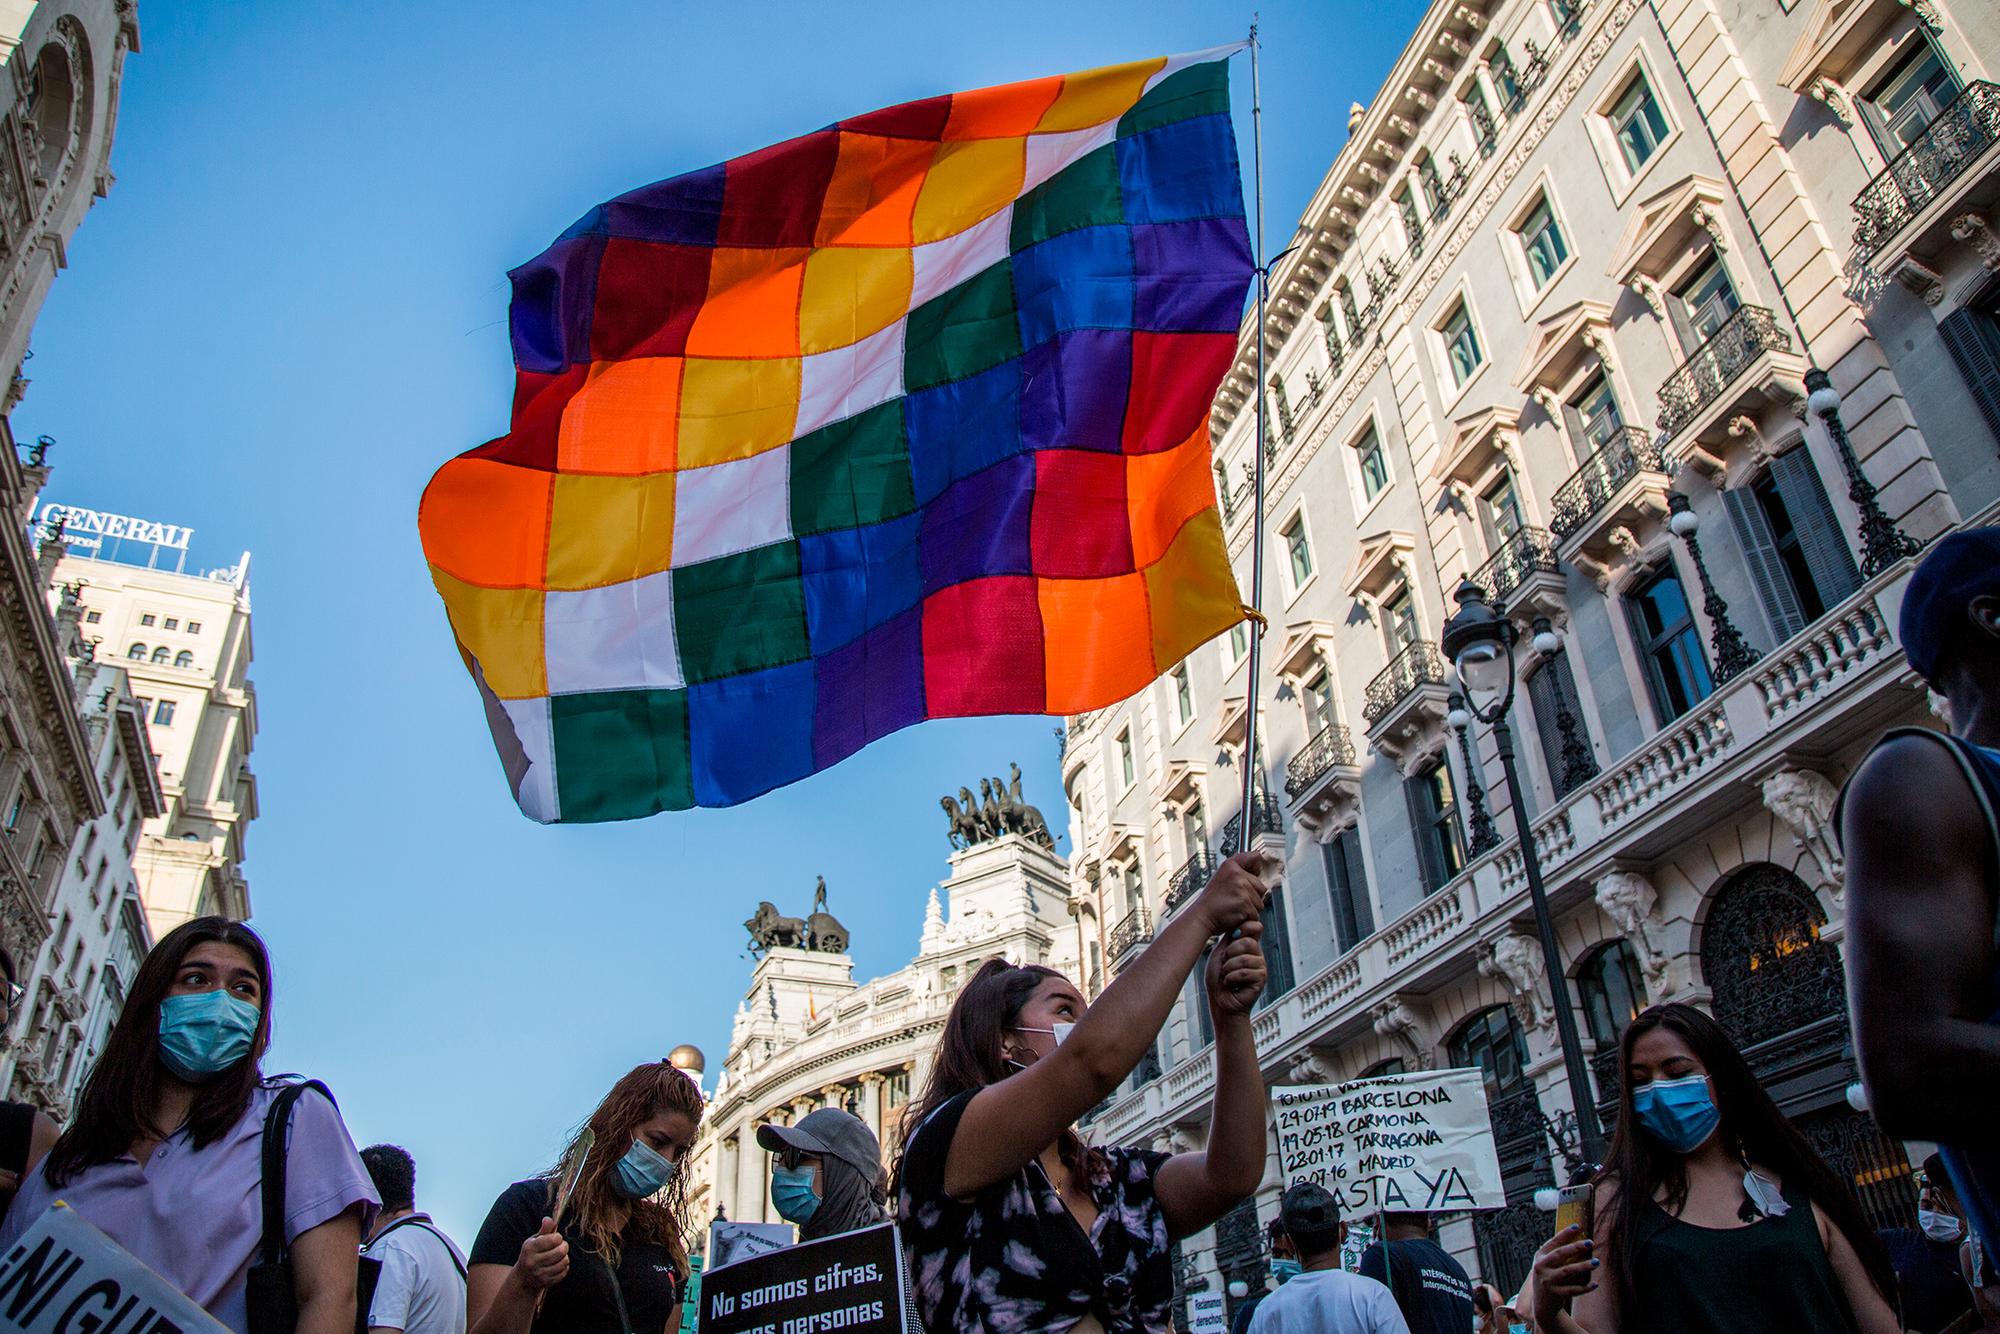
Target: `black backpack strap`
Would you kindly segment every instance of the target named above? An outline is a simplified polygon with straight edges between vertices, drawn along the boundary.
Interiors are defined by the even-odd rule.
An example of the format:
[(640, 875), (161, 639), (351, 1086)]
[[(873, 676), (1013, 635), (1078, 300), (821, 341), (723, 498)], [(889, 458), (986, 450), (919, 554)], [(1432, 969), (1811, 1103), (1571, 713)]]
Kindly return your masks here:
[(308, 1089), (316, 1090), (331, 1103), (334, 1099), (324, 1084), (315, 1079), (287, 1085), (280, 1090), (267, 1112), (264, 1124), (261, 1151), (261, 1186), (262, 1232), (258, 1256), (264, 1264), (277, 1264), (285, 1254), (284, 1211), (289, 1126), (293, 1107)]
[(465, 1264), (459, 1260), (458, 1255), (448, 1237), (427, 1217), (411, 1215), (397, 1220), (384, 1227), (362, 1248), (364, 1257), (384, 1237), (393, 1231), (408, 1225), (427, 1231), (439, 1240), (463, 1280), (469, 1279)]

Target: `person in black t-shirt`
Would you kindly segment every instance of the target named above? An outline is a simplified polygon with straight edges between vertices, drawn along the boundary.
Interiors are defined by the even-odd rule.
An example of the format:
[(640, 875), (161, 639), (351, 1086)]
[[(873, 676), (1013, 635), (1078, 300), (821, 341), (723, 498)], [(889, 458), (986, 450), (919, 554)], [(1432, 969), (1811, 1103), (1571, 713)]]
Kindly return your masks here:
[(1471, 1280), (1462, 1266), (1430, 1237), (1427, 1213), (1390, 1213), (1384, 1219), (1390, 1267), (1385, 1274), (1382, 1243), (1370, 1247), (1362, 1256), (1357, 1273), (1388, 1284), (1413, 1334), (1461, 1334), (1473, 1328), (1475, 1315)]
[[(59, 1127), (45, 1114), (28, 1103), (0, 1102), (0, 1214), (4, 1214), (20, 1183), (41, 1160), (59, 1137)], [(12, 957), (4, 948), (0, 948), (0, 1032), (6, 1031), (22, 993)]]
[[(638, 1067), (619, 1080), (587, 1122), (591, 1143), (579, 1132), (556, 1166), (544, 1175), (515, 1183), (502, 1192), (477, 1235), (469, 1259), (467, 1306), (468, 1334), (624, 1334), (630, 1330), (677, 1332), (690, 1270), (684, 1236), (685, 1196), (680, 1166), (691, 1150), (703, 1110), (700, 1090), (686, 1074), (664, 1061)], [(566, 1202), (556, 1196), (573, 1178), (577, 1183)]]

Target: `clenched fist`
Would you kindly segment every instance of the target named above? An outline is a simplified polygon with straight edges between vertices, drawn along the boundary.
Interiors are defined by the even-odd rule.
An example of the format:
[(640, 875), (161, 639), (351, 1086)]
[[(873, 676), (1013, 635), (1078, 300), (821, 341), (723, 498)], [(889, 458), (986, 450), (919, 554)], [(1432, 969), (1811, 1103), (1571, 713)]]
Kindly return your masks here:
[(532, 1292), (540, 1292), (559, 1284), (566, 1276), (570, 1267), (567, 1241), (557, 1232), (553, 1219), (545, 1217), (538, 1232), (524, 1241), (512, 1272), (523, 1287)]
[(1194, 911), (1207, 926), (1209, 935), (1225, 935), (1240, 930), (1245, 937), (1254, 937), (1263, 930), (1259, 917), (1269, 893), (1265, 875), (1275, 875), (1280, 867), (1275, 858), (1253, 851), (1244, 851), (1231, 856), (1222, 863), (1195, 903)]
[(1267, 984), (1267, 965), (1261, 948), (1254, 936), (1247, 933), (1239, 938), (1222, 942), (1212, 951), (1205, 975), (1206, 990), (1212, 1013), (1218, 1016), (1248, 1014)]

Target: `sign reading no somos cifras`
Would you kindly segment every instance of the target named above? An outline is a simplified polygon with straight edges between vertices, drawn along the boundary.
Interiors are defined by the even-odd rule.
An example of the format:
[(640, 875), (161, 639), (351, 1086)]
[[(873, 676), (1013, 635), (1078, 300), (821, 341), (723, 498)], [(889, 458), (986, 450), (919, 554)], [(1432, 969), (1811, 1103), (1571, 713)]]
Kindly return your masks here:
[(699, 1334), (902, 1334), (906, 1306), (897, 1235), (893, 1224), (885, 1224), (756, 1256), (704, 1274), (699, 1317)]
[(1313, 1180), (1334, 1194), (1344, 1213), (1359, 1215), (1379, 1210), (1436, 1212), (1503, 1207), (1505, 1202), (1481, 1072), (1473, 1068), (1381, 1076), (1335, 1084), (1282, 1088), (1272, 1091), (1281, 1169), (1286, 1184)]

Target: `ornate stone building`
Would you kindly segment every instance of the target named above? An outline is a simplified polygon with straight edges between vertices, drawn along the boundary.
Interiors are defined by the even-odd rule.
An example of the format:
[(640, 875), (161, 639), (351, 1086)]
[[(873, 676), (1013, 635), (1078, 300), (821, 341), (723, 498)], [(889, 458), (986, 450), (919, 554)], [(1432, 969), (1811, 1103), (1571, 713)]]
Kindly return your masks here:
[[(1852, 1180), (1878, 1221), (1910, 1216), (1907, 1160), (1840, 1096), (1854, 1073), (1843, 1014), (1841, 864), (1827, 821), (1836, 788), (1883, 727), (1930, 718), (1893, 633), (1913, 545), (1961, 522), (1993, 521), (2000, 483), (2000, 263), (1988, 212), (2000, 195), (2000, 8), (1945, 0), (1436, 0), (1334, 160), (1274, 273), (1266, 327), (1249, 327), (1212, 414), (1226, 532), (1243, 587), (1253, 558), (1266, 560), (1268, 632), (1257, 719), (1246, 718), (1244, 633), (1225, 635), (1125, 704), (1068, 720), (1063, 768), (1086, 950), (1112, 977), (1237, 842), (1245, 728), (1258, 726), (1260, 769), (1249, 834), (1285, 857), (1288, 880), (1266, 921), (1273, 987), (1254, 1023), (1263, 1069), (1274, 1084), (1447, 1064), (1484, 1070), (1513, 1207), (1444, 1226), (1469, 1267), (1511, 1288), (1549, 1224), (1526, 1200), (1563, 1169), (1573, 1098), (1614, 1096), (1616, 1036), (1635, 1008), (1670, 997), (1709, 1006), (1735, 1033), (1786, 1110)], [(1489, 729), (1448, 726), (1454, 680), (1436, 645), (1456, 586), (1471, 576), (1521, 629), (1513, 721), (1522, 783), (1596, 1086), (1573, 1091), (1565, 1080), (1509, 804)], [(1205, 1014), (1192, 985), (1140, 1086), (1099, 1110), (1093, 1133), (1113, 1142), (1199, 1143), (1213, 1081)], [(1183, 1285), (1260, 1274), (1259, 1218), (1276, 1212), (1276, 1170), (1257, 1201), (1184, 1248)], [(1269, 465), (1267, 551), (1250, 551), (1249, 464), (1260, 447)], [(1254, 438), (1258, 392), (1268, 401), (1268, 433)]]
[(975, 827), (968, 832), (954, 819), (950, 876), (930, 892), (917, 956), (902, 969), (857, 985), (838, 922), (820, 912), (808, 918), (783, 918), (765, 903), (751, 922), (758, 954), (692, 1159), (691, 1212), (698, 1219), (721, 1215), (736, 1221), (780, 1221), (769, 1199), (769, 1155), (755, 1143), (756, 1127), (768, 1121), (791, 1122), (820, 1106), (841, 1106), (864, 1119), (882, 1142), (886, 1164), (896, 1144), (902, 1110), (928, 1075), (927, 1061), (958, 988), (988, 957), (1002, 956), (1016, 963), (1043, 963), (1075, 974), (1081, 935), (1069, 901), (1067, 868), (1034, 826)]

